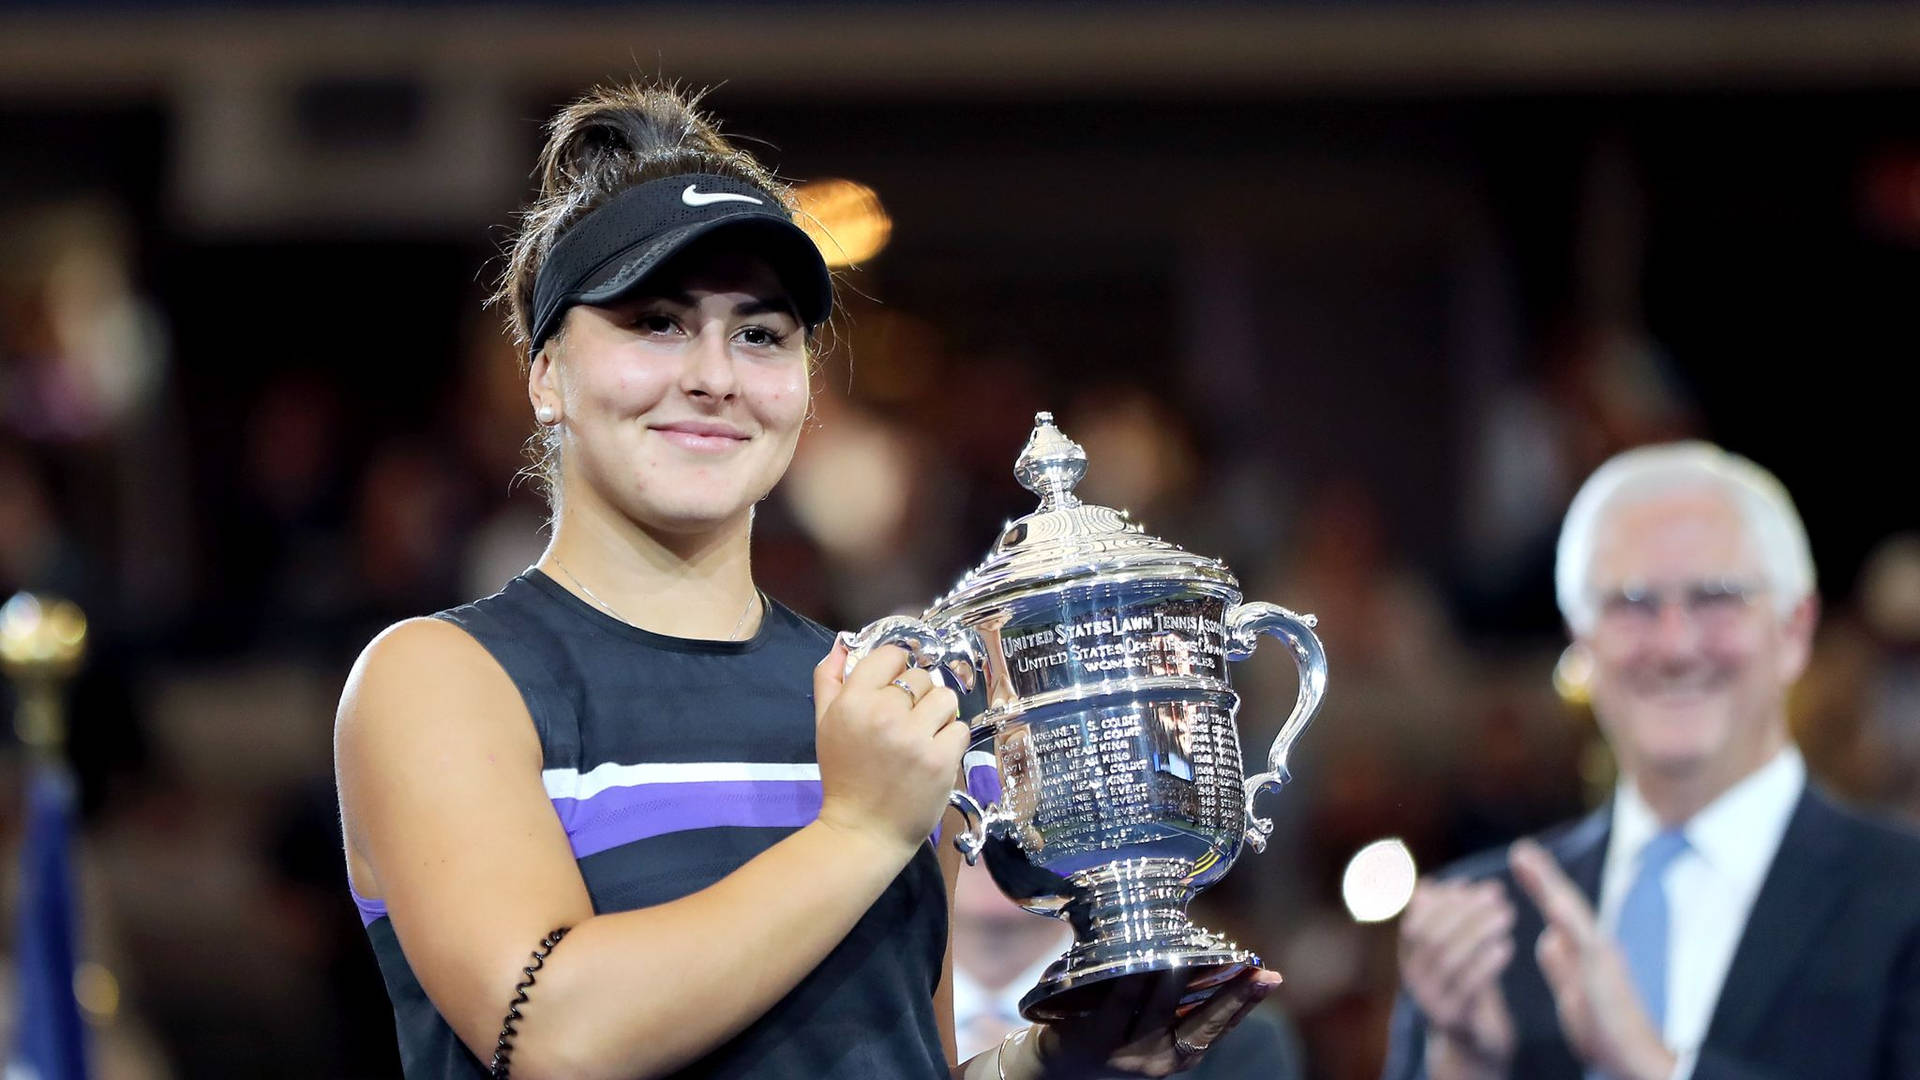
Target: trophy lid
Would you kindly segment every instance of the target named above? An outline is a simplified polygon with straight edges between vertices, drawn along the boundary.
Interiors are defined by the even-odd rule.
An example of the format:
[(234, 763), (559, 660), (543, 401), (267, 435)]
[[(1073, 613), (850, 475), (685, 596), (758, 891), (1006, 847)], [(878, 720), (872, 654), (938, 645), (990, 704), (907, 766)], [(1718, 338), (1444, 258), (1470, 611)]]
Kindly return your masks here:
[(1085, 449), (1059, 431), (1050, 412), (1039, 412), (1029, 438), (1014, 467), (1015, 477), (1041, 500), (1037, 510), (1007, 524), (983, 562), (965, 575), (934, 607), (932, 613), (959, 614), (987, 600), (1035, 586), (1051, 586), (1089, 577), (1176, 579), (1209, 582), (1237, 590), (1237, 581), (1221, 561), (1194, 554), (1148, 533), (1119, 510), (1083, 503), (1072, 491), (1088, 469)]

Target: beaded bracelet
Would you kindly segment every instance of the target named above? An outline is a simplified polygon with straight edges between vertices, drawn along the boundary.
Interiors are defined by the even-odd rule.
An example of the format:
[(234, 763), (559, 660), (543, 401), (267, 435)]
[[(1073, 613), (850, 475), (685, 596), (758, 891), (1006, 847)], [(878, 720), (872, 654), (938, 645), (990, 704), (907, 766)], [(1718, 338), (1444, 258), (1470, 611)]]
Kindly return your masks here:
[(559, 927), (541, 940), (540, 947), (532, 952), (532, 964), (522, 969), (524, 977), (515, 987), (514, 996), (503, 1024), (489, 1068), (489, 1076), (494, 1080), (508, 1080), (513, 1037), (517, 1034), (515, 1023), (523, 1018), (519, 1008), (529, 1000), (527, 992), (536, 982), (536, 973), (542, 969), (546, 958), (568, 931), (568, 927)]

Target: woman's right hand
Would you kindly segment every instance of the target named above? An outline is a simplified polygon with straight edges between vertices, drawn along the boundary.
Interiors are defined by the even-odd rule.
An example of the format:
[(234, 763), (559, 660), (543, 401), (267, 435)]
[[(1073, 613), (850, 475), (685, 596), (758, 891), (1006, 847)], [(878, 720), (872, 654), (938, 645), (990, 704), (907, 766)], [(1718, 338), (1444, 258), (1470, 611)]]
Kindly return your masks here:
[[(929, 672), (911, 666), (905, 649), (883, 645), (846, 673), (847, 646), (837, 641), (832, 651), (815, 667), (816, 749), (824, 792), (820, 820), (831, 826), (876, 838), (909, 854), (926, 840), (939, 821), (968, 743), (968, 726), (958, 721), (958, 697), (951, 689), (935, 684)], [(910, 696), (895, 680), (911, 688)]]

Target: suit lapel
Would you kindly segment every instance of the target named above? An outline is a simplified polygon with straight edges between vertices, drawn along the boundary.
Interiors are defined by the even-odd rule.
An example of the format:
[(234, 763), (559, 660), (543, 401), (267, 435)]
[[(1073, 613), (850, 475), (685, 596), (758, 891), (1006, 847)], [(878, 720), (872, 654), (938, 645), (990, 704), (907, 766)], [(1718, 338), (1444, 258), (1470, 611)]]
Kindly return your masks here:
[(1581, 890), (1591, 905), (1597, 909), (1601, 879), (1610, 838), (1612, 801), (1608, 800), (1560, 837), (1550, 848), (1568, 876)]
[[(1510, 1076), (1527, 1080), (1581, 1080), (1583, 1071), (1563, 1038), (1553, 998), (1534, 959), (1534, 945), (1545, 926), (1540, 914), (1509, 874), (1504, 876), (1517, 909), (1514, 933), (1518, 957), (1506, 970), (1502, 982), (1521, 1042)], [(1541, 842), (1591, 901), (1597, 894), (1611, 827), (1611, 804), (1606, 804), (1560, 833), (1542, 838)]]
[(1708, 1044), (1731, 1049), (1745, 1043), (1765, 1020), (1775, 997), (1781, 992), (1804, 951), (1825, 928), (1835, 905), (1843, 898), (1850, 879), (1846, 869), (1850, 835), (1839, 813), (1810, 784), (1802, 794), (1767, 874), (1734, 954), (1705, 1040)]

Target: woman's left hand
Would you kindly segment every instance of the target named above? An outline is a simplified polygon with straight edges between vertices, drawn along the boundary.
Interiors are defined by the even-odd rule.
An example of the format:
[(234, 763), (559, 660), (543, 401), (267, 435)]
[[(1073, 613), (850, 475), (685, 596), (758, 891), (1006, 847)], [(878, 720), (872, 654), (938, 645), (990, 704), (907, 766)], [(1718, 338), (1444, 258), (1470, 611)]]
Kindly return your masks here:
[(1238, 974), (1209, 998), (1182, 1015), (1177, 1008), (1187, 988), (1187, 976), (1176, 971), (1125, 981), (1091, 1015), (1039, 1026), (1031, 1044), (1046, 1077), (1067, 1080), (1101, 1077), (1165, 1077), (1193, 1068), (1215, 1041), (1226, 1034), (1282, 981), (1279, 973), (1256, 968)]

